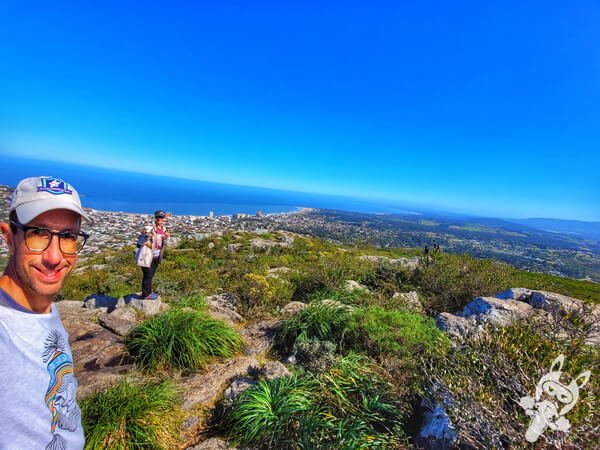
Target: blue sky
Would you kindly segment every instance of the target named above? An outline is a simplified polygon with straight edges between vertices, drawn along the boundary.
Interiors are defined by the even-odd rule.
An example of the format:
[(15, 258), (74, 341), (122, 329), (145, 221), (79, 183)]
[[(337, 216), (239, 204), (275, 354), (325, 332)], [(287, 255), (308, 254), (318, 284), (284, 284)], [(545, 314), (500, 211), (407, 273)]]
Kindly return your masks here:
[(600, 4), (596, 1), (460, 2), (292, 2), (170, 2), (103, 2), (93, 5), (80, 2), (0, 2), (0, 151), (5, 158), (20, 156), (236, 184), (433, 205), (455, 211), (503, 217), (547, 217), (600, 221)]

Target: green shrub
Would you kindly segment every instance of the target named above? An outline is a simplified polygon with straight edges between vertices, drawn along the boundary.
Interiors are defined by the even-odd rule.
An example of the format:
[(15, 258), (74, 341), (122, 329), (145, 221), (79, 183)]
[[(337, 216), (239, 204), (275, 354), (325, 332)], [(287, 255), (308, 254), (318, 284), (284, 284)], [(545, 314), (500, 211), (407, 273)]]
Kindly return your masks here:
[(295, 343), (293, 349), (293, 355), (297, 365), (310, 372), (315, 374), (319, 374), (328, 370), (336, 364), (338, 360), (336, 352), (337, 349), (335, 344), (329, 341), (323, 341), (316, 339), (309, 339), (305, 341)]
[(519, 405), (520, 397), (534, 395), (536, 386), (541, 377), (548, 372), (554, 359), (560, 354), (566, 355), (561, 382), (567, 383), (583, 371), (592, 370), (592, 375), (587, 385), (582, 388), (576, 405), (565, 417), (572, 423), (568, 434), (547, 430), (539, 440), (554, 448), (595, 448), (596, 443), (600, 441), (600, 432), (597, 426), (600, 421), (600, 380), (593, 375), (600, 369), (600, 353), (597, 347), (584, 345), (578, 321), (555, 317), (552, 321), (544, 320), (531, 320), (521, 321), (504, 328), (489, 328), (486, 334), (470, 340), (463, 346), (454, 350), (443, 360), (435, 363), (428, 369), (437, 399), (452, 398), (452, 405), (448, 412), (464, 444), (477, 448), (520, 447), (523, 443), (525, 433), (531, 419)]
[(126, 381), (122, 382), (103, 391), (92, 394), (81, 403), (82, 423), (86, 440), (86, 449), (169, 449), (177, 447), (178, 427), (177, 392), (172, 382), (151, 382), (139, 384), (133, 384)]
[(230, 357), (241, 350), (243, 345), (241, 337), (235, 331), (222, 321), (213, 319), (202, 312), (174, 309), (153, 318), (133, 329), (127, 337), (126, 345), (137, 366), (143, 371), (152, 373), (160, 369), (185, 370), (195, 370), (203, 368), (212, 357)]
[(319, 303), (313, 303), (290, 318), (284, 321), (276, 333), (275, 338), (275, 347), (284, 354), (288, 354), (296, 342), (303, 342), (311, 339), (315, 339), (339, 343), (343, 332), (350, 317), (349, 309), (335, 305)]
[(487, 259), (476, 259), (466, 255), (439, 253), (427, 263), (414, 270), (412, 281), (426, 300), (424, 306), (430, 313), (437, 313), (447, 311), (453, 312), (460, 310), (470, 301), (477, 296), (495, 295), (507, 287), (513, 269), (506, 264)]
[(348, 328), (344, 336), (344, 345), (356, 351), (362, 351), (374, 357), (384, 354), (404, 358), (411, 358), (421, 355), (426, 357), (441, 356), (445, 355), (450, 345), (448, 338), (436, 327), (434, 320), (415, 312), (404, 310), (389, 310), (376, 306), (357, 309), (348, 323)]
[(312, 406), (314, 397), (313, 392), (316, 386), (313, 380), (305, 377), (290, 376), (268, 381), (263, 380), (244, 392), (237, 398), (233, 407), (228, 421), (229, 435), (232, 441), (241, 446), (265, 448), (293, 448), (297, 431), (299, 416), (307, 413)]

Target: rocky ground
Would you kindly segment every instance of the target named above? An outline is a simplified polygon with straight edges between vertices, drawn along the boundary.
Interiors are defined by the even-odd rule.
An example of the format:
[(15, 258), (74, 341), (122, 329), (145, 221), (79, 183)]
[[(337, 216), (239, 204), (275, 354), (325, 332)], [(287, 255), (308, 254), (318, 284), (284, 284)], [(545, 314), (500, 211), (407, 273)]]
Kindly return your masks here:
[[(273, 335), (280, 321), (276, 319), (249, 324), (237, 313), (230, 295), (222, 294), (208, 297), (208, 312), (214, 317), (226, 321), (237, 329), (244, 338), (245, 347), (243, 353), (227, 361), (211, 364), (202, 372), (178, 376), (175, 380), (182, 392), (182, 406), (185, 416), (182, 433), (182, 449), (212, 449), (229, 448), (223, 441), (203, 435), (205, 413), (223, 396), (232, 398), (261, 378), (276, 378), (291, 373), (282, 362), (270, 359), (269, 351)], [(84, 301), (60, 301), (57, 305), (70, 338), (79, 386), (79, 398), (83, 399), (91, 393), (114, 383), (124, 376), (136, 378), (140, 376), (131, 364), (124, 344), (124, 337), (130, 329), (145, 319), (168, 308), (166, 304), (156, 301), (135, 300), (132, 296), (120, 299), (92, 296)], [(548, 292), (516, 288), (504, 291), (495, 297), (476, 297), (461, 312), (439, 314), (436, 319), (439, 328), (447, 333), (457, 345), (466, 337), (484, 333), (486, 325), (506, 326), (518, 320), (536, 315), (542, 320), (548, 315), (581, 311), (591, 308), (576, 299)], [(431, 403), (425, 411), (419, 439), (424, 448), (451, 448), (456, 435), (442, 405)], [(281, 319), (297, 312), (307, 305), (299, 302), (293, 302), (281, 310)], [(415, 293), (400, 293), (396, 296), (412, 308), (420, 308)], [(587, 337), (588, 345), (600, 345), (600, 327), (593, 327)], [(596, 306), (587, 312), (596, 316), (600, 324), (600, 307)], [(348, 288), (357, 288), (357, 283), (349, 279)]]

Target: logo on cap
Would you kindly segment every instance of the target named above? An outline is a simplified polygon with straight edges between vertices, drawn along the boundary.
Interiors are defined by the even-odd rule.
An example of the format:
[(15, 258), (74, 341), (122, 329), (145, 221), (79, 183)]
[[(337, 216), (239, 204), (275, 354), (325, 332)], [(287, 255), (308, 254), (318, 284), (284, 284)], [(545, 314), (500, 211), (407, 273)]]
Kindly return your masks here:
[(72, 195), (72, 190), (68, 189), (68, 184), (60, 178), (50, 177), (44, 177), (40, 178), (41, 186), (37, 186), (37, 192), (47, 192), (56, 195), (61, 195), (63, 194)]

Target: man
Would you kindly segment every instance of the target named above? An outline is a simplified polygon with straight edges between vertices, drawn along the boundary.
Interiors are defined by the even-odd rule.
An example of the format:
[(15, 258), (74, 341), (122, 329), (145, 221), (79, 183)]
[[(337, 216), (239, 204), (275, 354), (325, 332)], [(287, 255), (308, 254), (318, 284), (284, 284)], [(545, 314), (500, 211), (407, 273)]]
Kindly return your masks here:
[(77, 384), (73, 372), (72, 356), (68, 341), (68, 335), (63, 326), (53, 300), (75, 263), (77, 256), (89, 236), (80, 229), (81, 220), (91, 223), (81, 205), (78, 193), (71, 185), (56, 177), (35, 177), (21, 180), (11, 197), (8, 223), (1, 223), (0, 228), (9, 249), (9, 259), (4, 273), (0, 280), (0, 379), (4, 385), (0, 392), (0, 449), (82, 449), (84, 444), (80, 410), (76, 401)]
[(138, 240), (138, 245), (146, 245), (152, 248), (153, 252), (153, 259), (150, 267), (142, 267), (143, 276), (142, 283), (142, 298), (149, 300), (154, 300), (158, 299), (158, 294), (154, 293), (152, 289), (152, 280), (159, 264), (162, 260), (166, 244), (170, 236), (169, 232), (165, 226), (165, 219), (167, 215), (163, 210), (157, 210), (154, 215), (155, 219), (154, 227), (150, 231), (146, 230), (143, 232), (145, 244)]

